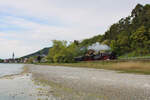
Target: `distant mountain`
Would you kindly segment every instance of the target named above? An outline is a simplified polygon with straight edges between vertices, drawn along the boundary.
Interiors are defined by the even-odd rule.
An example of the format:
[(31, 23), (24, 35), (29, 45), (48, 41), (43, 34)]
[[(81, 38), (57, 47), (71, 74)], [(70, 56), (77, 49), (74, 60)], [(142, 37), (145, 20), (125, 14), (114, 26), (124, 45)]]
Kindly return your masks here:
[(22, 58), (28, 58), (41, 55), (48, 55), (50, 47), (46, 47), (48, 48), (44, 48), (34, 53), (21, 57)]

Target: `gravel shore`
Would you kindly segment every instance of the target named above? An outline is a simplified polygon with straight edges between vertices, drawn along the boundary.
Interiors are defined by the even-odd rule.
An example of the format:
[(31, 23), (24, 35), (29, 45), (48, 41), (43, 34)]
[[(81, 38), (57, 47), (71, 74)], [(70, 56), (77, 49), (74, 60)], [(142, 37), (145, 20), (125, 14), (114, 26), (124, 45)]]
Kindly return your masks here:
[(55, 97), (52, 96), (49, 91), (51, 91), (51, 89), (47, 86), (48, 87), (43, 86), (40, 84), (34, 83), (31, 79), (31, 75), (27, 74), (19, 74), (17, 75), (11, 75), (3, 77), (0, 78), (0, 100), (56, 100)]
[(85, 68), (75, 68), (71, 67), (55, 66), (34, 65), (33, 65), (29, 65), (28, 68), (30, 73), (31, 71), (33, 78), (40, 80), (44, 80), (48, 82), (49, 83), (51, 83), (59, 85), (58, 89), (62, 88), (62, 86), (64, 90), (69, 90), (65, 93), (66, 92), (60, 92), (59, 90), (59, 96), (63, 96), (61, 100), (88, 100), (150, 100), (150, 75), (138, 75), (132, 74), (120, 73), (113, 71), (99, 69)]

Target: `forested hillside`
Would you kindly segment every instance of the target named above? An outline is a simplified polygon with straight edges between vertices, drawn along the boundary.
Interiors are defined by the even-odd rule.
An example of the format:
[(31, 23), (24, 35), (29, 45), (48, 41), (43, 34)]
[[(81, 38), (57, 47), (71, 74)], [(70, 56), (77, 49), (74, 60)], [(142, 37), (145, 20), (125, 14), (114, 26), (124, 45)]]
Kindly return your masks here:
[(120, 19), (117, 23), (113, 24), (105, 33), (106, 34), (102, 35), (95, 36), (92, 38), (86, 39), (81, 42), (80, 45), (85, 46), (85, 45), (87, 46), (92, 44), (96, 42), (100, 42), (100, 43), (109, 45), (113, 51), (117, 52), (118, 55), (138, 56), (150, 54), (150, 4), (148, 4), (144, 6), (140, 4), (138, 4), (132, 11), (130, 16), (129, 16), (125, 18)]
[(46, 48), (30, 55), (24, 56), (30, 58), (31, 57), (44, 54), (49, 56), (47, 56), (49, 62), (74, 62), (74, 57), (81, 56), (85, 55), (85, 54), (87, 51), (88, 47), (95, 43), (105, 44), (111, 47), (111, 51), (116, 52), (117, 55), (120, 56), (128, 56), (126, 57), (133, 56), (141, 56), (150, 55), (150, 4), (144, 5), (138, 4), (132, 11), (130, 16), (128, 16), (125, 18), (120, 19), (117, 23), (115, 23), (102, 35), (98, 35), (88, 39), (86, 39), (80, 42), (76, 40), (73, 42), (68, 44), (67, 41), (62, 41), (54, 40), (53, 42), (53, 46), (50, 48)]
[(117, 52), (115, 53), (119, 56), (128, 56), (126, 57), (133, 56), (141, 56), (150, 55), (150, 5), (148, 4), (144, 6), (140, 4), (138, 4), (132, 11), (130, 16), (121, 19), (116, 23), (115, 23), (102, 35), (95, 36), (92, 38), (86, 39), (80, 42), (76, 40), (68, 45), (66, 44), (69, 44), (65, 41), (59, 41), (55, 40), (53, 41), (53, 45), (48, 55), (48, 61), (53, 62), (74, 62), (74, 57), (81, 56), (85, 55), (85, 54), (87, 51), (88, 47), (95, 43), (105, 44), (111, 47), (110, 51)]

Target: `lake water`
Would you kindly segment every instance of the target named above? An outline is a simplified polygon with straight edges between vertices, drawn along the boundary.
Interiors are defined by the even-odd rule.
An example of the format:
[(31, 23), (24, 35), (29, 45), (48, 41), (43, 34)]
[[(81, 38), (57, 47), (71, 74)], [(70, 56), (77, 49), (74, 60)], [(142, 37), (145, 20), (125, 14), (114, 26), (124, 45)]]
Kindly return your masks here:
[[(22, 70), (22, 69), (24, 65), (22, 64), (0, 64), (0, 100), (56, 100), (55, 97), (52, 96), (49, 91), (51, 91), (51, 89), (47, 86), (43, 86), (38, 84), (38, 85), (33, 82), (33, 80), (31, 80), (31, 74), (19, 74)], [(2, 76), (8, 75), (12, 75), (14, 74), (18, 74), (13, 76), (4, 77)]]
[(22, 64), (0, 64), (0, 77), (7, 75), (17, 74), (21, 72), (24, 65)]

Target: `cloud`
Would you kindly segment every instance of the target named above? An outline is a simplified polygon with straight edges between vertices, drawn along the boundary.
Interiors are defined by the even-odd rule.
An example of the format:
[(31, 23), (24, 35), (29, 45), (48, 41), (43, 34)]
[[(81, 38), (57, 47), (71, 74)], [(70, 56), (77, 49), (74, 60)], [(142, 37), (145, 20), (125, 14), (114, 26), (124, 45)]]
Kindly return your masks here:
[(62, 40), (66, 40), (70, 41), (75, 39), (76, 40), (80, 40), (91, 37), (95, 35), (102, 34), (108, 29), (110, 25), (119, 20), (120, 18), (128, 16), (136, 4), (139, 3), (145, 4), (150, 2), (149, 0), (122, 0), (124, 1), (116, 0), (61, 0), (14, 0), (10, 2), (10, 0), (0, 0), (0, 39), (1, 41), (0, 46), (5, 46), (0, 51), (0, 57), (4, 58), (9, 57), (11, 52), (15, 51), (18, 57), (35, 51), (39, 49), (48, 46), (52, 46), (50, 41), (55, 39)]
[(1, 54), (0, 52), (1, 58), (11, 57), (13, 52), (16, 52), (17, 53), (16, 56), (22, 56), (22, 54), (27, 54), (32, 51), (33, 51), (34, 48), (32, 48), (29, 46), (23, 45), (19, 42), (21, 41), (14, 40), (0, 39), (1, 43), (0, 41), (1, 51), (0, 49)]

